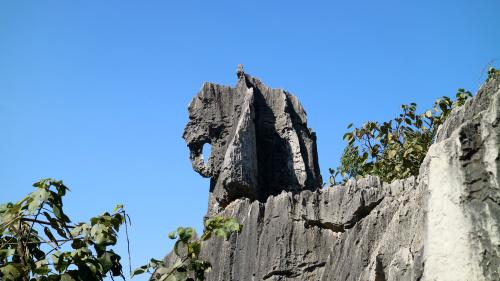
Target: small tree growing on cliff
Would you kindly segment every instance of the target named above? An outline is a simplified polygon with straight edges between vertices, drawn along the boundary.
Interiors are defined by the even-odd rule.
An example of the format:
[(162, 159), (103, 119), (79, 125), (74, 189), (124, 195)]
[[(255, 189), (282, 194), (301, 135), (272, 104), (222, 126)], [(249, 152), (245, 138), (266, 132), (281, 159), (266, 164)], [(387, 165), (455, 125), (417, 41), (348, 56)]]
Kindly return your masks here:
[[(468, 98), (472, 97), (471, 92), (459, 88), (454, 99), (444, 96), (436, 100), (432, 109), (428, 110), (423, 113), (417, 114), (417, 105), (413, 103), (401, 106), (402, 112), (399, 116), (386, 122), (381, 123), (370, 121), (365, 123), (360, 127), (347, 132), (343, 138), (347, 143), (340, 160), (340, 166), (335, 169), (329, 169), (330, 175), (330, 184), (335, 186), (339, 177), (343, 183), (351, 178), (360, 178), (369, 175), (374, 175), (386, 182), (390, 182), (396, 179), (402, 179), (412, 175), (418, 175), (419, 168), (430, 146), (434, 141), (438, 128), (447, 118), (452, 109), (463, 106)], [(497, 75), (498, 71), (493, 69), (489, 71), (490, 75)], [(351, 123), (347, 128), (352, 128)]]
[[(380, 123), (371, 121), (367, 122), (360, 127), (347, 132), (343, 138), (347, 143), (340, 160), (340, 165), (335, 169), (330, 168), (330, 184), (335, 185), (339, 181), (344, 182), (351, 178), (360, 178), (369, 175), (374, 175), (386, 182), (418, 175), (419, 168), (430, 146), (434, 141), (438, 128), (446, 120), (453, 109), (464, 105), (467, 100), (472, 96), (471, 92), (459, 88), (454, 99), (444, 96), (436, 100), (432, 109), (419, 114), (416, 113), (417, 107), (415, 103), (401, 106), (402, 112), (399, 116), (386, 122)], [(500, 78), (500, 70), (496, 69), (489, 65), (486, 82)], [(352, 128), (351, 123), (347, 128)]]

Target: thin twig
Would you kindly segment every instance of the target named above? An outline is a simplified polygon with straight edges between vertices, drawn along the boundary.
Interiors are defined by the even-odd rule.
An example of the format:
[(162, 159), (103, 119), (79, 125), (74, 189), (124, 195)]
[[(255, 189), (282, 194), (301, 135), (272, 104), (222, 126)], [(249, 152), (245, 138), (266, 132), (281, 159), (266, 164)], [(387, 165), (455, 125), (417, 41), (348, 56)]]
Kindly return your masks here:
[[(39, 220), (28, 218), (22, 218), (21, 221), (25, 221), (38, 223), (44, 225), (52, 225), (48, 222)], [(71, 229), (75, 228), (75, 226), (67, 225), (66, 226), (66, 227)]]
[(45, 203), (44, 201), (41, 206), (39, 208), (36, 215), (35, 216), (33, 221), (32, 222), (29, 233), (31, 233), (33, 229), (35, 222), (36, 222), (39, 215), (40, 214), (43, 207)]
[[(66, 243), (70, 241), (71, 241), (73, 240), (68, 240), (63, 242), (59, 245), (59, 249), (60, 248)], [(55, 250), (59, 250), (55, 248), (51, 249), (53, 250), (48, 251), (45, 255), (47, 256), (52, 252)]]
[[(25, 242), (25, 244), (50, 244), (52, 246), (50, 243), (53, 242), (66, 242), (75, 240), (77, 238), (64, 239), (51, 241), (47, 241), (41, 238), (41, 237), (37, 237), (43, 240), (42, 241), (34, 242)], [(2, 245), (16, 245), (19, 243), (2, 243)]]
[[(22, 265), (27, 265), (26, 257), (25, 254), (24, 243), (22, 235), (22, 222), (23, 221), (19, 220), (19, 226), (18, 231), (19, 231), (18, 235), (20, 239), (18, 239), (18, 243), (14, 243), (14, 245), (17, 245), (19, 254), (20, 254), (19, 257)], [(27, 281), (28, 279), (27, 272), (23, 272), (22, 275), (23, 275), (21, 279)]]
[[(127, 220), (128, 214), (124, 213), (126, 212), (124, 210), (123, 213), (125, 221), (125, 229), (126, 235), (127, 247), (129, 263), (129, 274), (132, 275), (131, 255), (130, 248), (130, 244), (128, 232)], [(129, 220), (130, 222), (130, 219)]]

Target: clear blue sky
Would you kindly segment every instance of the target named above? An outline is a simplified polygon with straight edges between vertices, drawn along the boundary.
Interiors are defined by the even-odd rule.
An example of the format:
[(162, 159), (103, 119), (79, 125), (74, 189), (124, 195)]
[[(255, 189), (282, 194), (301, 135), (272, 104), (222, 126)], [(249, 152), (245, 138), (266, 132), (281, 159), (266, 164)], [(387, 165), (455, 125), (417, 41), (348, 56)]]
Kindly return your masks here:
[[(180, 225), (191, 225), (200, 229), (207, 204), (208, 181), (192, 171), (186, 145), (180, 136), (187, 121), (187, 104), (205, 81), (235, 85), (237, 64), (242, 63), (248, 73), (261, 78), (268, 86), (284, 88), (297, 95), (308, 112), (309, 124), (317, 133), (320, 164), (325, 181), (328, 167), (336, 166), (343, 146), (342, 136), (347, 123), (389, 119), (397, 114), (401, 103), (416, 102), (424, 108), (430, 106), (437, 96), (453, 95), (459, 86), (475, 92), (485, 77), (480, 74), (489, 61), (500, 57), (500, 2), (496, 0), (459, 1), (130, 1), (0, 1), (0, 202), (15, 201), (32, 190), (31, 183), (43, 177), (62, 178), (72, 191), (67, 197), (66, 203), (69, 214), (81, 221), (111, 208), (117, 203), (124, 203), (133, 220), (130, 235), (134, 267), (146, 262), (149, 257), (162, 257), (172, 247), (166, 234)], [(123, 242), (118, 249), (125, 257)]]

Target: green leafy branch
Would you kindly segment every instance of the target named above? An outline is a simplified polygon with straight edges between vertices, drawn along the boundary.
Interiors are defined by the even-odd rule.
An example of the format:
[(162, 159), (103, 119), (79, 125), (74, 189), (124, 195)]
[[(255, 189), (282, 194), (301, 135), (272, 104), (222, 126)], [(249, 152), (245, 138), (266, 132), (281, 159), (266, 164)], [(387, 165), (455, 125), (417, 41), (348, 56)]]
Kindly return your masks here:
[(174, 253), (177, 257), (176, 262), (168, 268), (164, 267), (163, 261), (157, 259), (153, 259), (147, 264), (140, 267), (133, 271), (132, 276), (134, 276), (148, 272), (153, 274), (152, 280), (167, 281), (174, 281), (205, 280), (205, 274), (211, 270), (211, 266), (210, 262), (203, 260), (200, 256), (203, 243), (204, 242), (215, 236), (227, 239), (234, 233), (240, 233), (243, 226), (233, 219), (217, 216), (205, 221), (205, 228), (203, 234), (198, 239), (194, 229), (190, 227), (179, 227), (176, 231), (169, 233), (169, 239), (178, 239), (174, 245)]
[(73, 224), (63, 210), (63, 198), (69, 189), (60, 181), (49, 179), (43, 179), (33, 184), (36, 190), (18, 202), (5, 204), (0, 206), (0, 279), (5, 281), (24, 280), (56, 281), (89, 280), (103, 280), (106, 275), (123, 277), (122, 268), (120, 261), (121, 257), (108, 247), (116, 245), (117, 240), (117, 234), (121, 225), (127, 223), (127, 215), (122, 205), (118, 205), (112, 214), (107, 212), (99, 216), (91, 218), (90, 223), (81, 223)]

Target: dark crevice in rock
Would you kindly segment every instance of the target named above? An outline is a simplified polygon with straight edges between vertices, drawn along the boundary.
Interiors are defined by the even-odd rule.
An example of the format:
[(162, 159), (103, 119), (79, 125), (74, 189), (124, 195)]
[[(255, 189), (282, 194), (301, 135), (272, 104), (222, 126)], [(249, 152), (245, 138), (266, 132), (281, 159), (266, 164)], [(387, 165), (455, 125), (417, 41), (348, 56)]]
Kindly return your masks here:
[(301, 275), (295, 272), (291, 269), (285, 269), (283, 270), (278, 270), (272, 271), (267, 274), (263, 277), (263, 281), (264, 280), (268, 279), (274, 276), (283, 276), (288, 278), (292, 278)]
[(353, 227), (357, 223), (370, 214), (373, 209), (374, 209), (383, 201), (384, 197), (383, 197), (377, 201), (371, 203), (365, 206), (365, 202), (363, 197), (361, 197), (361, 202), (360, 206), (354, 213), (352, 219), (345, 223), (344, 226), (345, 229), (349, 229)]
[(500, 118), (497, 117), (497, 119), (496, 117), (492, 124), (492, 127), (495, 128), (499, 126), (500, 122)]
[[(376, 208), (383, 200), (385, 198), (380, 198), (380, 199), (367, 205), (363, 196), (361, 196), (360, 199), (361, 200), (359, 208), (354, 212), (351, 219), (344, 224), (334, 223), (329, 221), (325, 221), (320, 219), (309, 219), (306, 215), (302, 215), (301, 219), (304, 221), (304, 227), (309, 228), (313, 226), (323, 229), (327, 229), (334, 232), (338, 233), (342, 233), (349, 229), (353, 227), (364, 218), (370, 214), (372, 210)], [(315, 217), (319, 217), (319, 213), (315, 213)]]
[(373, 281), (386, 281), (386, 278), (382, 261), (382, 257), (380, 255), (376, 257), (375, 277), (375, 280)]
[(236, 246), (236, 236), (234, 235), (233, 234), (229, 241), (230, 246), (229, 247), (228, 265), (228, 269), (230, 280), (233, 280), (233, 274), (235, 266), (234, 266), (236, 262), (235, 260)]
[(255, 125), (256, 137), (259, 141), (256, 143), (257, 157), (258, 163), (257, 167), (258, 171), (258, 183), (260, 188), (258, 197), (261, 201), (265, 201), (269, 195), (278, 195), (284, 188), (297, 185), (297, 179), (294, 173), (290, 170), (286, 171), (286, 177), (281, 177), (277, 175), (282, 167), (286, 167), (289, 161), (290, 151), (291, 150), (286, 140), (280, 137), (276, 129), (276, 116), (272, 109), (268, 104), (264, 96), (257, 87), (253, 87), (255, 98)]
[(302, 271), (306, 272), (312, 272), (318, 268), (324, 267), (326, 264), (326, 262), (321, 262), (321, 263), (311, 265), (311, 266), (307, 267)]
[(309, 228), (312, 226), (318, 227), (322, 229), (326, 229), (330, 230), (334, 232), (343, 232), (346, 230), (345, 229), (344, 225), (340, 224), (335, 224), (331, 222), (323, 222), (320, 220), (313, 220), (309, 219), (304, 215), (303, 214), (302, 218), (304, 221), (304, 226), (305, 228)]
[[(459, 133), (459, 138), (461, 145), (462, 152), (458, 159), (465, 161), (469, 160), (479, 151), (482, 146), (480, 123), (466, 123)], [(469, 163), (464, 163), (467, 164)]]
[[(258, 205), (257, 224), (257, 228), (256, 241), (255, 240), (256, 245), (260, 245), (260, 243), (262, 238), (262, 234), (264, 226), (264, 222), (265, 208), (264, 204), (260, 203)], [(259, 257), (262, 255), (260, 253), (261, 249), (262, 248), (258, 247), (257, 246), (256, 256)]]

